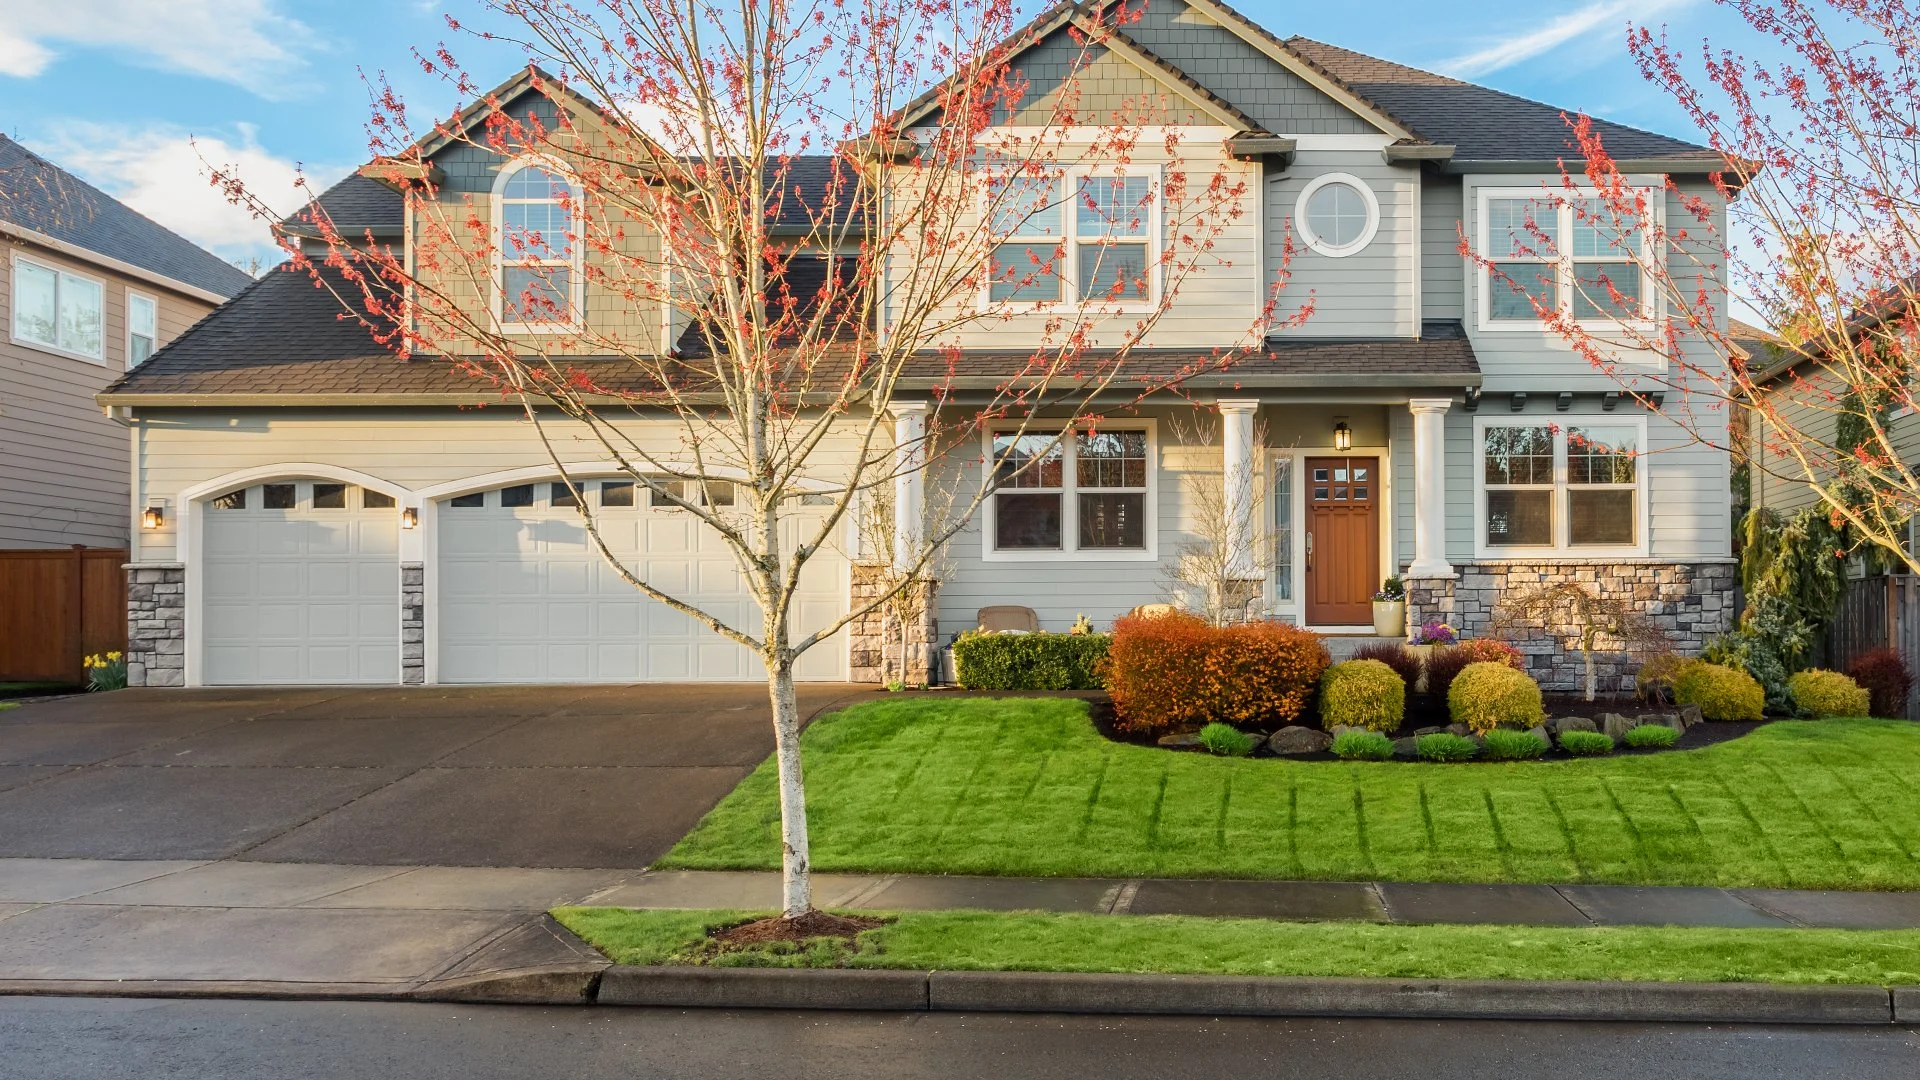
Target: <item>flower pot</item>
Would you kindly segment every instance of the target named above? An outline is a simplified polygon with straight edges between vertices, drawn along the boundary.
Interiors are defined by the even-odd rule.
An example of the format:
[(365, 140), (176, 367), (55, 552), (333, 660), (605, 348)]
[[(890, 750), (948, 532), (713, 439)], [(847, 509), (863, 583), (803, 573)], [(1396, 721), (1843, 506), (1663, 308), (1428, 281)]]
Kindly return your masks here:
[(1372, 606), (1372, 620), (1375, 635), (1389, 637), (1405, 637), (1406, 605), (1404, 599), (1395, 601), (1373, 601)]

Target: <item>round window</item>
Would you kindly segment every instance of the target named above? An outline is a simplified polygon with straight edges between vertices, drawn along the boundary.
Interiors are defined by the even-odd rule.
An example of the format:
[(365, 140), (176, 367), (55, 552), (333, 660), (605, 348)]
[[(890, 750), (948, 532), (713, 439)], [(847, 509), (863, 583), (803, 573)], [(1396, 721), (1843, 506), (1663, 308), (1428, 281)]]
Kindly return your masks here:
[(1371, 191), (1357, 178), (1342, 174), (1331, 174), (1317, 178), (1302, 192), (1297, 218), (1303, 223), (1302, 234), (1309, 247), (1322, 254), (1334, 257), (1343, 257), (1357, 252), (1370, 242), (1378, 226), (1379, 213), (1377, 203)]

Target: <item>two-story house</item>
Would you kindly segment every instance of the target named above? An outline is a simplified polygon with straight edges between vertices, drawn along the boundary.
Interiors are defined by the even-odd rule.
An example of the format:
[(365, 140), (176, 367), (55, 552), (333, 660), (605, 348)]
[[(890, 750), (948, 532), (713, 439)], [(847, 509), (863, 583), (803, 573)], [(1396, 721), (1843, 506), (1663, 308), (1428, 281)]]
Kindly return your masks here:
[[(1554, 200), (1571, 136), (1560, 109), (1302, 38), (1279, 39), (1215, 0), (1167, 0), (1095, 47), (1075, 90), (1078, 110), (1136, 116), (1147, 101), (1179, 139), (1141, 140), (1101, 174), (1138, 174), (1150, 200), (1172, 170), (1225, 172), (1241, 202), (1213, 242), (1218, 259), (1181, 287), (1128, 362), (1134, 372), (1189, 370), (1228, 349), (1245, 357), (1052, 446), (984, 430), (976, 447), (947, 448), (923, 483), (899, 485), (894, 513), (923, 516), (927, 492), (977, 491), (988, 463), (1040, 452), (1054, 456), (990, 498), (940, 561), (936, 624), (965, 629), (987, 605), (1028, 605), (1050, 631), (1167, 599), (1175, 560), (1200, 530), (1189, 478), (1214, 475), (1225, 492), (1257, 491), (1232, 512), (1260, 515), (1259, 550), (1241, 551), (1261, 613), (1331, 632), (1366, 632), (1371, 594), (1390, 573), (1410, 579), (1414, 615), (1484, 631), (1503, 589), (1568, 576), (1644, 600), (1687, 650), (1730, 620), (1728, 460), (1640, 405), (1540, 325), (1534, 300), (1594, 321), (1659, 317), (1634, 284), (1633, 265)], [(468, 408), (500, 397), (443, 362), (395, 359), (302, 274), (274, 273), (102, 395), (134, 424), (140, 502), (168, 512), (134, 541), (135, 618), (134, 680), (156, 685), (280, 682), (469, 682), (751, 678), (750, 657), (596, 568), (597, 557), (560, 525), (577, 515), (537, 439), (512, 410)], [(932, 412), (1003, 380), (997, 357), (1022, 355), (1047, 333), (1047, 308), (1073, 304), (1089, 274), (1075, 263), (979, 297), (1004, 315), (926, 343), (947, 358), (894, 402), (899, 442), (911, 446)], [(750, 603), (724, 548), (604, 469), (586, 491), (607, 521), (629, 515), (622, 552), (711, 605)], [(1716, 154), (1676, 139), (1600, 122), (1606, 146), (1640, 185), (1712, 199)], [(446, 191), (484, 208), (539, 198), (553, 165), (450, 145), (432, 161)], [(344, 234), (400, 245), (409, 235), (406, 200), (373, 178), (353, 176), (318, 200)], [(1024, 30), (1015, 64), (1042, 96), (1077, 43), (1072, 8), (1058, 8)], [(813, 564), (801, 623), (842, 613), (863, 577), (852, 546)], [(1087, 257), (1070, 200), (1052, 194), (1007, 239)], [(571, 299), (581, 319), (629, 319), (635, 336), (670, 342), (674, 312), (637, 312), (585, 289)], [(874, 678), (840, 642), (806, 656), (802, 677)], [(1124, 251), (1104, 235), (1099, 259), (1135, 260), (1129, 279), (1158, 300), (1153, 243)], [(1283, 259), (1291, 276), (1283, 306), (1313, 298), (1310, 318), (1262, 323)], [(1631, 310), (1600, 310), (1595, 275), (1607, 275)], [(1461, 255), (1461, 240), (1499, 260), (1499, 278)], [(1133, 226), (1148, 233), (1169, 228), (1157, 202)], [(908, 110), (908, 136), (924, 135), (940, 116)], [(529, 85), (518, 78), (491, 96), (509, 106)]]

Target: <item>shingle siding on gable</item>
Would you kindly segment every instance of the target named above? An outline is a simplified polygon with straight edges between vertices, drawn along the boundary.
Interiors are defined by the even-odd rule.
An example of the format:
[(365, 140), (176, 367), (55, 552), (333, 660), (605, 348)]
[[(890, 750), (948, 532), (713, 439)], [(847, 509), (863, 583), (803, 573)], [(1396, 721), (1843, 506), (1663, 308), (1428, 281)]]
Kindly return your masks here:
[(1177, 0), (1149, 3), (1140, 20), (1123, 28), (1127, 34), (1219, 96), (1234, 104), (1276, 134), (1379, 134), (1378, 129), (1249, 44), (1231, 30), (1205, 19)]
[[(1103, 47), (1077, 41), (1063, 29), (1020, 56), (1013, 69), (1028, 81), (1028, 91), (1010, 122), (1015, 125), (1076, 124), (1109, 124), (1123, 121), (1180, 124), (1210, 124), (1218, 122), (1190, 102), (1182, 90), (1146, 72), (1138, 64)], [(1063, 92), (1071, 83), (1074, 94), (1070, 120), (1057, 116)]]

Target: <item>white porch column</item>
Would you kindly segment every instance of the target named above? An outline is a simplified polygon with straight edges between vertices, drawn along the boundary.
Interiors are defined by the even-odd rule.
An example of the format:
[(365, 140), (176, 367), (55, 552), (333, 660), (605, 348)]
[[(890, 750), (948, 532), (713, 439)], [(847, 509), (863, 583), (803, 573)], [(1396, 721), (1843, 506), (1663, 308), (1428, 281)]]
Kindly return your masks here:
[(920, 553), (924, 524), (924, 475), (926, 427), (930, 404), (925, 402), (895, 402), (888, 405), (895, 419), (893, 563), (896, 569), (903, 570), (913, 565)]
[(1415, 558), (1405, 573), (1410, 578), (1449, 578), (1454, 576), (1454, 569), (1445, 557), (1445, 464), (1444, 419), (1452, 403), (1450, 398), (1411, 399), (1408, 404), (1413, 417), (1415, 486)]
[(1253, 400), (1222, 400), (1217, 402), (1223, 421), (1223, 489), (1227, 566), (1231, 575), (1237, 578), (1250, 579), (1259, 576), (1253, 553), (1254, 479), (1255, 468), (1254, 417), (1260, 402)]

